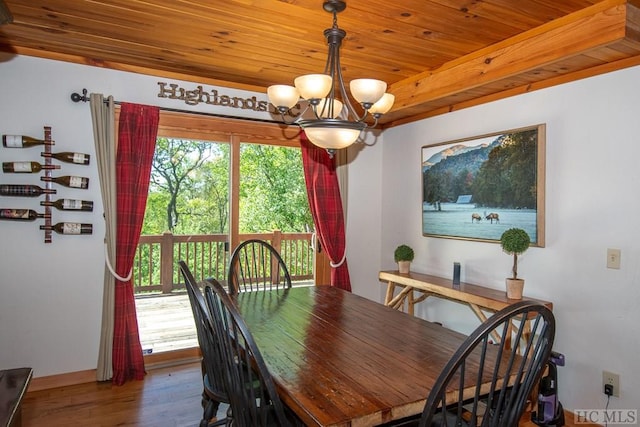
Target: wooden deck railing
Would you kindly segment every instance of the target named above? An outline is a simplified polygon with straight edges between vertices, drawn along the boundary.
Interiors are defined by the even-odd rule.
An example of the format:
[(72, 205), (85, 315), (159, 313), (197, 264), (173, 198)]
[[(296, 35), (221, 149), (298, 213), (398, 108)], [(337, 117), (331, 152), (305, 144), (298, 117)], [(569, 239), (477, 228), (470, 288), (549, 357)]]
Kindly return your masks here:
[[(157, 292), (170, 293), (175, 290), (184, 290), (184, 283), (177, 266), (178, 260), (184, 260), (192, 271), (197, 281), (211, 276), (222, 282), (226, 281), (226, 271), (230, 255), (227, 235), (222, 234), (202, 235), (177, 235), (167, 232), (162, 235), (141, 235), (134, 261), (133, 274), (134, 294)], [(275, 230), (273, 233), (243, 234), (240, 237), (242, 241), (255, 238), (267, 241), (278, 250), (288, 267), (293, 281), (304, 281), (313, 279), (313, 253), (311, 249), (311, 233), (283, 233)]]

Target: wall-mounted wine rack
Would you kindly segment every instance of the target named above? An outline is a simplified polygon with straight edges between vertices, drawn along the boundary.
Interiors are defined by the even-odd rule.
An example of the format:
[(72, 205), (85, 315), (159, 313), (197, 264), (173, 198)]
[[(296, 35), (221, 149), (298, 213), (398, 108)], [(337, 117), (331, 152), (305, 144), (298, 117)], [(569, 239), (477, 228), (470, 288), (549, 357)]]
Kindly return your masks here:
[[(47, 203), (45, 206), (45, 227), (44, 231), (45, 235), (44, 240), (45, 243), (52, 243), (52, 235), (51, 206)], [(44, 130), (44, 136), (45, 142), (44, 149), (46, 154), (51, 154), (51, 148), (54, 143), (51, 133), (51, 127), (45, 125)], [(45, 165), (49, 167), (52, 163), (52, 158), (49, 156), (45, 156)], [(53, 184), (50, 180), (45, 183), (45, 189), (52, 190)], [(51, 192), (45, 192), (45, 202), (51, 202)], [(51, 169), (47, 168), (44, 171), (46, 177), (50, 178), (52, 177), (52, 173)]]
[(58, 192), (53, 187), (54, 181), (69, 187), (87, 189), (89, 178), (70, 176), (54, 178), (52, 172), (61, 168), (61, 166), (53, 164), (53, 158), (76, 164), (89, 165), (89, 155), (78, 153), (53, 153), (52, 148), (55, 144), (50, 126), (44, 126), (44, 140), (39, 140), (19, 135), (3, 135), (3, 143), (4, 147), (25, 148), (24, 141), (30, 141), (32, 146), (42, 145), (45, 151), (40, 154), (44, 159), (44, 164), (33, 162), (3, 162), (3, 172), (44, 172), (40, 179), (45, 182), (44, 189), (38, 186), (29, 184), (25, 185), (0, 185), (0, 192), (1, 196), (36, 197), (44, 195), (46, 199), (39, 204), (44, 207), (44, 213), (40, 214), (31, 209), (0, 208), (0, 219), (23, 221), (32, 221), (36, 219), (44, 219), (44, 225), (39, 226), (44, 232), (44, 243), (52, 243), (52, 231), (62, 234), (92, 234), (92, 224), (69, 222), (61, 222), (54, 225), (52, 221), (52, 206), (62, 210), (93, 211), (93, 201), (65, 199), (60, 199), (55, 202), (52, 201), (52, 196)]

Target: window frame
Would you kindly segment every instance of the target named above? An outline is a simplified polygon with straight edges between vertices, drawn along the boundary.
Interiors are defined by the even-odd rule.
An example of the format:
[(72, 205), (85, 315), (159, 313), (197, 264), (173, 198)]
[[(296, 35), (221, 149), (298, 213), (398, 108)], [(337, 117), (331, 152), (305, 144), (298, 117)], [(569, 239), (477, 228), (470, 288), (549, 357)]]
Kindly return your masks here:
[[(220, 117), (204, 114), (163, 110), (161, 108), (158, 129), (158, 137), (162, 137), (211, 141), (230, 144), (230, 206), (229, 231), (230, 247), (234, 248), (240, 243), (239, 234), (239, 193), (240, 171), (240, 145), (246, 143), (301, 148), (300, 138), (301, 132), (299, 128), (266, 121)], [(325, 253), (321, 251), (314, 254), (314, 277), (316, 283), (329, 283), (330, 273), (331, 268)]]

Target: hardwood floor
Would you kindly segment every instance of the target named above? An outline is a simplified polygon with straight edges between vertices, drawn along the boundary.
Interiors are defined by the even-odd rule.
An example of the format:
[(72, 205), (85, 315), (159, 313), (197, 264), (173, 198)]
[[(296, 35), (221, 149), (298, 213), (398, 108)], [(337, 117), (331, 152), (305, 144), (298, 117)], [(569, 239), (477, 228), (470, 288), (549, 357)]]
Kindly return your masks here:
[(199, 363), (163, 368), (149, 371), (144, 380), (130, 382), (121, 387), (113, 386), (110, 382), (86, 384), (27, 393), (23, 406), (23, 426), (105, 426), (191, 427), (198, 426), (202, 413), (201, 403), (202, 383)]
[[(104, 426), (193, 427), (198, 426), (202, 412), (200, 401), (202, 389), (200, 363), (191, 363), (183, 365), (162, 368), (149, 371), (144, 380), (130, 382), (121, 387), (113, 386), (109, 382), (101, 383), (90, 383), (27, 393), (23, 405), (23, 427), (48, 426), (60, 427), (85, 426)], [(537, 427), (528, 419), (530, 414), (526, 413), (519, 427)], [(566, 427), (574, 427), (573, 417), (567, 417)]]

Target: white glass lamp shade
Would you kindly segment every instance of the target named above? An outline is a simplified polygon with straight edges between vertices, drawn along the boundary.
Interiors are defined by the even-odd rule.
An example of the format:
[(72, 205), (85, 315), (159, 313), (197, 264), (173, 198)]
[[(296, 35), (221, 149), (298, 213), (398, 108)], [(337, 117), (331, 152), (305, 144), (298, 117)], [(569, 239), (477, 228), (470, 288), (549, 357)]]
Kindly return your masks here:
[(294, 81), (295, 86), (299, 92), (302, 98), (308, 100), (325, 98), (331, 89), (332, 84), (332, 80), (330, 76), (325, 74), (309, 74), (307, 75), (299, 76)]
[(306, 135), (313, 144), (322, 148), (329, 149), (340, 149), (345, 148), (353, 144), (358, 138), (361, 131), (358, 129), (338, 128), (334, 127), (330, 128), (324, 127), (306, 127), (304, 128)]
[(386, 90), (387, 86), (386, 82), (374, 79), (355, 79), (350, 82), (350, 90), (353, 97), (361, 104), (372, 104), (378, 101), (382, 97)]
[(369, 110), (370, 114), (377, 114), (382, 115), (386, 113), (390, 110), (393, 105), (395, 100), (395, 96), (389, 93), (385, 93)]
[(273, 85), (268, 87), (267, 93), (269, 100), (274, 106), (279, 107), (286, 107), (286, 109), (289, 109), (296, 105), (300, 98), (300, 95), (298, 91), (295, 87), (287, 85)]
[(334, 119), (338, 117), (343, 109), (343, 105), (341, 101), (334, 99), (333, 102), (333, 114), (330, 115), (330, 110), (328, 105), (326, 105), (329, 98), (325, 98), (321, 100), (317, 107), (317, 113), (319, 117), (324, 118), (329, 118)]

